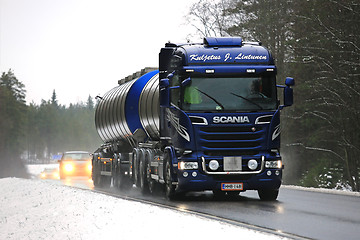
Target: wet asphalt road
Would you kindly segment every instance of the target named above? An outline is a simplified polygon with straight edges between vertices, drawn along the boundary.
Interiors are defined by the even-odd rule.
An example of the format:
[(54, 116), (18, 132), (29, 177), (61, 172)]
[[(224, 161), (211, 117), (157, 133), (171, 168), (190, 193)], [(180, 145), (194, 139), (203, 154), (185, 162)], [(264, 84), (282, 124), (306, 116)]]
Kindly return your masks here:
[[(246, 192), (236, 197), (219, 199), (214, 198), (211, 192), (194, 193), (188, 195), (180, 200), (172, 201), (167, 200), (162, 194), (158, 194), (147, 196), (143, 196), (138, 189), (133, 188), (132, 190), (125, 192), (120, 192), (114, 188), (99, 189), (124, 198), (139, 199), (160, 204), (174, 207), (180, 210), (189, 210), (252, 225), (285, 233), (292, 237), (301, 237), (313, 239), (342, 240), (360, 239), (360, 196), (334, 194), (300, 190), (286, 187), (282, 187), (277, 201), (271, 202), (264, 202), (259, 200), (257, 192), (253, 191)], [(90, 188), (88, 182), (83, 188)], [(73, 185), (79, 187), (79, 182)]]

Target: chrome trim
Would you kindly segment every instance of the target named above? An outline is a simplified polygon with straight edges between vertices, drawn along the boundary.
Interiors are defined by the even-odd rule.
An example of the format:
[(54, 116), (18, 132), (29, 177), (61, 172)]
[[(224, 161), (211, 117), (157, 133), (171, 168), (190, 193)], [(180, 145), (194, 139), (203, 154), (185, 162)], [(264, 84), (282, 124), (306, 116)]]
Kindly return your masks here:
[(206, 166), (205, 159), (202, 155), (201, 160), (202, 158), (202, 167), (204, 172), (209, 175), (236, 175), (253, 174), (257, 174), (261, 173), (264, 169), (265, 163), (265, 158), (266, 157), (262, 156), (261, 163), (261, 169), (257, 171), (246, 171), (228, 172), (209, 172), (206, 170)]
[[(208, 122), (206, 118), (198, 116), (189, 116), (189, 118), (192, 124), (195, 125), (208, 125)], [(202, 120), (204, 122), (200, 123), (195, 123), (191, 121), (191, 118), (197, 118)]]
[(264, 122), (260, 122), (260, 120), (259, 119), (267, 117), (271, 117), (271, 118), (275, 115), (263, 115), (265, 116), (260, 116), (256, 118), (255, 123), (256, 124), (268, 124), (272, 121)]

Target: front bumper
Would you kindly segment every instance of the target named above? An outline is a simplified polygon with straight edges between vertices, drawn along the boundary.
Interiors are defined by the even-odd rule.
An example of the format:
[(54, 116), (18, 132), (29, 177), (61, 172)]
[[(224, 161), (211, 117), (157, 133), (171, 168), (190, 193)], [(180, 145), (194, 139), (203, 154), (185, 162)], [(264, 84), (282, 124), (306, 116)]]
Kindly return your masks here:
[[(198, 170), (178, 170), (178, 190), (183, 191), (193, 191), (216, 190), (221, 190), (221, 184), (226, 183), (243, 183), (243, 191), (249, 190), (268, 189), (276, 189), (280, 188), (282, 176), (282, 169), (267, 169), (259, 174), (251, 175), (238, 175), (234, 174), (230, 175), (207, 175), (202, 173)], [(184, 172), (187, 172), (187, 177), (184, 177)]]
[[(244, 169), (241, 171), (211, 171), (206, 163), (204, 158), (202, 158), (198, 169), (186, 170), (177, 169), (177, 177), (178, 183), (177, 189), (180, 191), (193, 191), (216, 190), (221, 190), (222, 184), (230, 183), (243, 185), (241, 191), (265, 189), (277, 189), (280, 187), (282, 180), (282, 168), (266, 168), (265, 157), (259, 158), (259, 164), (258, 168), (252, 171), (248, 169)], [(267, 160), (277, 160), (280, 158), (274, 159), (267, 158)]]

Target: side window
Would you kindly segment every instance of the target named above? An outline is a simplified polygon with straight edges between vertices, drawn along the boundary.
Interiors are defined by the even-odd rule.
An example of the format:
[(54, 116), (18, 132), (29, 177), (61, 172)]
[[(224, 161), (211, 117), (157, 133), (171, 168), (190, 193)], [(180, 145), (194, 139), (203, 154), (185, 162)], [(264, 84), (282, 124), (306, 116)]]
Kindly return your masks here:
[[(171, 89), (171, 103), (177, 106), (179, 106), (180, 92), (180, 88), (175, 88), (177, 89)], [(179, 80), (179, 76), (178, 75), (174, 75), (174, 76), (171, 80), (170, 86), (172, 87), (179, 86), (180, 84)]]

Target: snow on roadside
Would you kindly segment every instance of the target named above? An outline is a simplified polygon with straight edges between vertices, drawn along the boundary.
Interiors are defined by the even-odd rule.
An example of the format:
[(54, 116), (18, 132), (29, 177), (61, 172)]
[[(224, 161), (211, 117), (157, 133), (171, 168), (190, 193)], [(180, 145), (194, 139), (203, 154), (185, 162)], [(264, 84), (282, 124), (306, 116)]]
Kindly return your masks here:
[(324, 193), (331, 194), (343, 195), (354, 196), (359, 196), (360, 198), (360, 192), (355, 192), (343, 190), (334, 189), (316, 188), (310, 187), (306, 187), (291, 185), (282, 185), (281, 188), (283, 188), (297, 190), (312, 192)]
[(265, 239), (279, 239), (279, 236), (271, 235), (224, 223), (207, 219), (197, 216), (146, 204), (121, 199), (80, 189), (63, 186), (50, 181), (44, 181), (32, 179), (5, 178), (0, 180), (0, 239), (104, 239), (108, 238), (123, 239), (157, 239), (162, 238), (183, 239), (188, 237), (202, 239), (232, 238)]
[(60, 168), (58, 163), (54, 163), (52, 164), (29, 164), (25, 165), (28, 172), (31, 178), (35, 178), (38, 177), (45, 168), (56, 169)]

